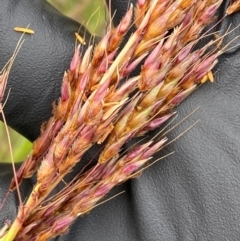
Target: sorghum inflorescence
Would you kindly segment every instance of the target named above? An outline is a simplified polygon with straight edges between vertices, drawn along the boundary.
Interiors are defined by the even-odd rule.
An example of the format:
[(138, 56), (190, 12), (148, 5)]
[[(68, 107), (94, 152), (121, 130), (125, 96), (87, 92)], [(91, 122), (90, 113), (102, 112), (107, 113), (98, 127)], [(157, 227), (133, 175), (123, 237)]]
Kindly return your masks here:
[[(85, 53), (81, 54), (81, 47), (76, 48), (69, 70), (64, 75), (60, 99), (54, 109), (52, 118), (42, 127), (42, 135), (35, 141), (32, 152), (18, 172), (18, 181), (31, 176), (37, 171), (37, 182), (25, 206), (20, 208), (18, 216), (22, 223), (15, 221), (6, 238), (16, 236), (16, 240), (45, 240), (65, 232), (71, 223), (77, 218), (90, 210), (115, 186), (133, 177), (167, 141), (166, 137), (139, 144), (124, 153), (120, 154), (123, 145), (133, 138), (141, 135), (160, 126), (170, 118), (174, 113), (173, 109), (209, 77), (222, 51), (213, 47), (214, 41), (210, 42), (202, 48), (195, 48), (201, 37), (202, 31), (211, 21), (222, 1), (218, 0), (191, 1), (185, 0), (145, 1), (139, 0), (135, 10), (135, 31), (130, 37), (124, 47), (119, 51), (119, 47), (130, 26), (133, 13), (133, 6), (131, 6), (120, 24), (114, 29), (109, 30), (99, 43), (95, 46), (90, 45)], [(106, 141), (97, 163), (89, 170), (78, 176), (48, 202), (41, 203), (81, 159), (84, 154), (94, 144), (100, 144)], [(141, 62), (141, 69), (138, 75), (129, 77), (131, 73)], [(11, 191), (16, 187), (16, 179), (11, 182)]]

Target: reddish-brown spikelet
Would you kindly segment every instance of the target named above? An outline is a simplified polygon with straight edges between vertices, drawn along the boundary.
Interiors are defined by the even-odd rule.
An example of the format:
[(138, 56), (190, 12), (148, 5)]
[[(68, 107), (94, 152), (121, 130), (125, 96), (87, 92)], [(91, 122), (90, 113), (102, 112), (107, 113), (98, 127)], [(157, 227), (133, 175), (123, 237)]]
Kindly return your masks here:
[(108, 49), (107, 47), (108, 52), (111, 52), (118, 48), (121, 42), (121, 41), (127, 32), (130, 26), (132, 19), (133, 10), (133, 6), (132, 3), (128, 11), (124, 17), (123, 18), (119, 25), (113, 30), (109, 40)]
[(240, 0), (232, 0), (231, 3), (226, 12), (227, 14), (228, 15), (232, 14), (240, 10)]

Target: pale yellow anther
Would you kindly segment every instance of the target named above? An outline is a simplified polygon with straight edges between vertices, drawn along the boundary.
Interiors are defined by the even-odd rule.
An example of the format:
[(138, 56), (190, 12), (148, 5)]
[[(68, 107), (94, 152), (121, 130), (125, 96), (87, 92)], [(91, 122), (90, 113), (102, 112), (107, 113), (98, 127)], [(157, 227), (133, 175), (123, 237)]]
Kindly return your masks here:
[(19, 27), (15, 27), (14, 29), (15, 31), (29, 34), (34, 34), (34, 30), (27, 28)]
[(212, 71), (209, 71), (207, 75), (211, 83), (212, 82), (213, 84), (214, 80), (214, 77)]
[(75, 35), (77, 39), (82, 45), (86, 45), (86, 43), (84, 39), (76, 32), (75, 31)]

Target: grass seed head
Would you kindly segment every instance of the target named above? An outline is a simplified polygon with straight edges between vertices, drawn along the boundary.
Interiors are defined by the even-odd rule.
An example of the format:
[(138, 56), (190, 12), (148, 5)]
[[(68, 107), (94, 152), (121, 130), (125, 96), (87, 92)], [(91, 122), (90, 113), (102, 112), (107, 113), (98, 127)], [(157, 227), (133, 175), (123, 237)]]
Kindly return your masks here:
[[(171, 1), (147, 1), (139, 0), (135, 10), (136, 20), (135, 25), (136, 29), (121, 50), (118, 49), (131, 24), (133, 11), (132, 4), (119, 26), (109, 31), (95, 47), (89, 46), (83, 55), (79, 46), (76, 50), (69, 69), (64, 76), (60, 99), (53, 112), (53, 116), (42, 129), (42, 134), (34, 145), (32, 153), (20, 170), (18, 174), (19, 179), (33, 175), (40, 163), (37, 176), (37, 187), (29, 197), (28, 216), (24, 217), (26, 221), (26, 226), (22, 228), (22, 233), (29, 240), (44, 240), (65, 232), (74, 219), (88, 212), (115, 186), (133, 177), (166, 142), (166, 138), (140, 143), (121, 154), (121, 149), (131, 138), (136, 137), (158, 127), (174, 115), (173, 109), (177, 105), (202, 83), (202, 79), (210, 72), (216, 63), (216, 59), (222, 52), (210, 49), (210, 44), (201, 49), (192, 50), (201, 37), (202, 30), (211, 20), (222, 1), (213, 0), (195, 1), (183, 0)], [(53, 197), (50, 202), (45, 202), (38, 206), (79, 161), (89, 148), (95, 144), (105, 141), (105, 145), (96, 164), (87, 171), (77, 175), (66, 187)], [(137, 65), (143, 62), (139, 75), (129, 78), (127, 77)], [(40, 225), (30, 226), (38, 221)]]

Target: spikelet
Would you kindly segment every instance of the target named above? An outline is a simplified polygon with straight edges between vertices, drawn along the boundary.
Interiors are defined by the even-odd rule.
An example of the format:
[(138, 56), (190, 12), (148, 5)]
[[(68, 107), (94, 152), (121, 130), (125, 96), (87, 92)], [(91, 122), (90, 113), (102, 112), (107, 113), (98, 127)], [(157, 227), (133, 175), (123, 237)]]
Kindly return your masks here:
[(226, 12), (228, 14), (226, 15), (230, 15), (240, 10), (240, 1), (238, 0), (232, 0), (231, 3), (228, 8)]

